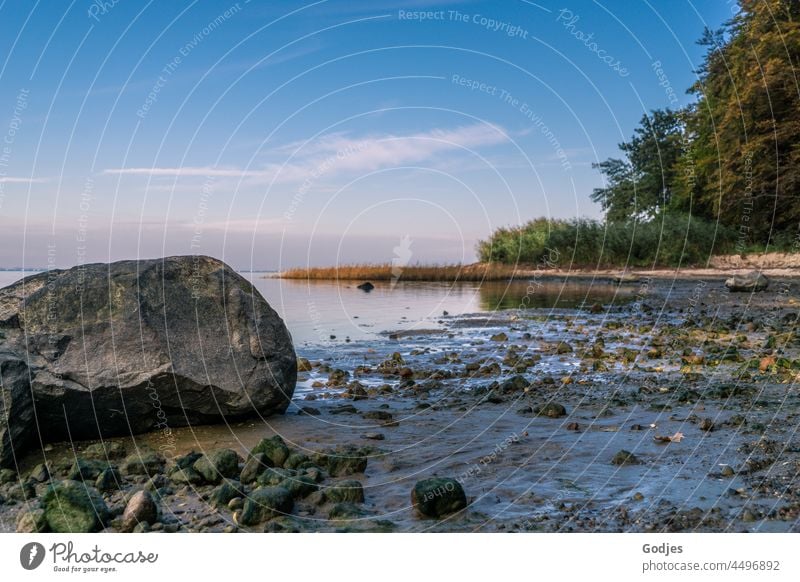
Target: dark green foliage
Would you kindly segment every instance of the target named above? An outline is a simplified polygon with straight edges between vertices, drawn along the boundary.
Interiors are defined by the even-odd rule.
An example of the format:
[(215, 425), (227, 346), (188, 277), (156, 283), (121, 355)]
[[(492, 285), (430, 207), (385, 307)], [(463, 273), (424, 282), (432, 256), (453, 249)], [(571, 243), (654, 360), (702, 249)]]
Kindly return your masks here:
[(640, 267), (705, 265), (712, 255), (731, 251), (736, 237), (735, 231), (685, 214), (663, 213), (646, 222), (633, 221), (604, 223), (586, 219), (558, 220), (536, 219), (520, 227), (499, 229), (487, 240), (480, 243), (478, 249), (481, 261), (493, 261), (562, 268), (618, 266), (625, 265)]

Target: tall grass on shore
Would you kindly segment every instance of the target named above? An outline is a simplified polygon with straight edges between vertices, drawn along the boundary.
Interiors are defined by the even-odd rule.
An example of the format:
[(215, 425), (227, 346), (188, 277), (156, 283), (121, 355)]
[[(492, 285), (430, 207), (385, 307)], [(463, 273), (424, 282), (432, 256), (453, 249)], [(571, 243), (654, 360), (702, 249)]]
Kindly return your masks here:
[(518, 227), (500, 228), (487, 239), (478, 244), (478, 254), (481, 261), (514, 264), (520, 263), (537, 264), (547, 257), (559, 256), (559, 268), (662, 267), (705, 265), (713, 255), (725, 253), (733, 249), (737, 234), (735, 230), (698, 218), (683, 214), (669, 213), (657, 216), (649, 221), (603, 222), (587, 219), (558, 220), (538, 218)]
[(411, 265), (400, 267), (387, 263), (380, 264), (357, 264), (323, 267), (293, 268), (282, 272), (277, 276), (286, 279), (342, 280), (375, 281), (425, 281), (444, 282), (467, 281), (506, 280), (513, 278), (516, 270), (513, 265), (476, 263), (467, 265), (456, 264), (438, 265)]

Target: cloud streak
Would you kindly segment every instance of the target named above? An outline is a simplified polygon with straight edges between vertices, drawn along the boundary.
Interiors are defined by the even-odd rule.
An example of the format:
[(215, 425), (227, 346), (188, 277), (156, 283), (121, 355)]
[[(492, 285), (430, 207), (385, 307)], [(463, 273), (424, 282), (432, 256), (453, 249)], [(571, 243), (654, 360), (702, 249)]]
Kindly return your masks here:
[(43, 178), (18, 177), (4, 176), (0, 176), (0, 183), (10, 183), (14, 184), (18, 183), (23, 184), (42, 183), (47, 180)]
[(288, 183), (299, 182), (318, 174), (361, 174), (387, 168), (423, 163), (433, 167), (439, 156), (505, 143), (509, 138), (503, 128), (487, 124), (473, 124), (449, 129), (435, 129), (403, 135), (369, 135), (362, 137), (354, 137), (344, 133), (330, 134), (308, 142), (302, 141), (289, 143), (274, 149), (269, 153), (286, 158), (286, 163), (272, 162), (257, 168), (245, 168), (206, 166), (113, 168), (104, 170), (103, 174), (128, 176), (229, 178), (258, 183)]

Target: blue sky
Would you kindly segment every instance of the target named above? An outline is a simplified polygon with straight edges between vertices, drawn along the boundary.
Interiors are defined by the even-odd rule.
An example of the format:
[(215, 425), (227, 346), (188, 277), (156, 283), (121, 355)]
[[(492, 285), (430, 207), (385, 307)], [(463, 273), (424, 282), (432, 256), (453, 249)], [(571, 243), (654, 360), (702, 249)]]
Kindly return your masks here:
[(590, 164), (614, 155), (646, 110), (684, 104), (703, 50), (694, 43), (706, 26), (717, 27), (730, 16), (733, 4), (722, 0), (506, 1), (465, 1), (175, 2), (95, 1), (35, 2), (11, 0), (0, 6), (0, 266), (71, 266), (81, 262), (192, 253), (212, 254), (239, 268), (267, 268), (339, 262), (391, 261), (401, 240), (412, 261), (473, 262), (475, 242), (499, 226), (517, 224), (535, 216), (569, 217), (601, 215), (588, 196), (602, 181)]

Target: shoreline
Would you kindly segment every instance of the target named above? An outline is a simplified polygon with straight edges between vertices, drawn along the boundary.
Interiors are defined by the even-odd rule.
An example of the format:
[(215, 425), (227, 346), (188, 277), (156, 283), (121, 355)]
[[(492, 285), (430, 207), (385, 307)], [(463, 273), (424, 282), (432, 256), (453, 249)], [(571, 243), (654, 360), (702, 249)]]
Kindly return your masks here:
[[(120, 516), (131, 493), (145, 487), (157, 498), (162, 514), (154, 529), (165, 531), (546, 531), (637, 531), (797, 531), (800, 502), (792, 493), (796, 480), (793, 462), (800, 462), (795, 427), (800, 346), (795, 338), (796, 312), (793, 302), (775, 290), (737, 296), (714, 284), (699, 289), (688, 280), (675, 284), (657, 278), (633, 304), (606, 303), (601, 311), (565, 309), (500, 310), (487, 320), (486, 313), (442, 318), (442, 330), (404, 335), (384, 344), (358, 342), (312, 353), (298, 347), (298, 356), (310, 360), (298, 380), (310, 389), (296, 392), (289, 413), (266, 420), (174, 429), (175, 449), (166, 463), (154, 463), (156, 474), (130, 473), (130, 460), (111, 461), (122, 467), (121, 488), (105, 494), (112, 515)], [(304, 469), (319, 477), (312, 493), (298, 489), (291, 513), (244, 526), (235, 514), (259, 485), (238, 476), (254, 445), (280, 434), (292, 452), (315, 459), (331, 447), (363, 454), (366, 463), (336, 476), (330, 466)], [(467, 509), (439, 519), (420, 519), (408, 498), (416, 481), (432, 477), (454, 478), (465, 488)], [(187, 484), (175, 464), (194, 451), (201, 454), (229, 449), (239, 455), (239, 466), (226, 485)], [(54, 444), (46, 455), (56, 476), (75, 473), (74, 460), (88, 454), (90, 442)], [(159, 448), (158, 432), (105, 441), (137, 456)], [(13, 529), (25, 489), (13, 484), (0, 493), (15, 504), (0, 505), (0, 529)], [(363, 489), (363, 497), (341, 503), (332, 489), (343, 484)], [(36, 474), (37, 455), (28, 455), (23, 472)], [(288, 488), (307, 473), (282, 473)], [(775, 281), (790, 287), (797, 297), (798, 281)], [(658, 440), (681, 433), (680, 443)], [(119, 521), (112, 520), (106, 531), (118, 531)], [(231, 495), (229, 503), (216, 503), (223, 493)]]
[(757, 270), (768, 277), (800, 279), (800, 254), (780, 253), (751, 254), (743, 257), (736, 255), (723, 255), (712, 257), (708, 266), (640, 268), (626, 266), (597, 268), (589, 267), (562, 268), (540, 265), (511, 265), (491, 263), (475, 263), (464, 265), (421, 265), (397, 267), (388, 264), (380, 265), (347, 265), (328, 267), (297, 268), (268, 274), (264, 277), (288, 280), (354, 281), (437, 282), (461, 282), (510, 281), (533, 278), (589, 278), (619, 280), (633, 282), (634, 278), (680, 279), (724, 278)]

